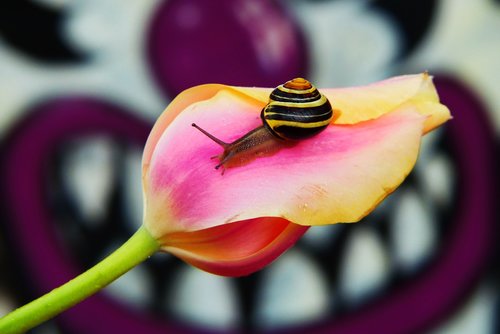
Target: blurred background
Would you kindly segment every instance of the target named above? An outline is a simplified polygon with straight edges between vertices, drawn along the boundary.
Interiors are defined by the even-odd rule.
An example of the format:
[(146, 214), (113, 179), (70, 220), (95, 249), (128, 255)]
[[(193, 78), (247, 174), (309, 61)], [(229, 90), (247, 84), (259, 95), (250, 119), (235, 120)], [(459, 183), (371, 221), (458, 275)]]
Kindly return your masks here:
[(401, 188), (361, 223), (312, 228), (293, 248), (261, 272), (239, 279), (216, 277), (193, 268), (167, 254), (157, 254), (90, 299), (36, 329), (32, 333), (308, 333), (500, 333), (500, 273), (495, 263), (499, 257), (497, 225), (498, 141), (500, 119), (500, 1), (476, 0), (399, 1), (395, 0), (166, 0), (121, 1), (117, 0), (5, 0), (0, 7), (0, 316), (57, 286), (91, 266), (127, 239), (141, 223), (142, 197), (140, 181), (141, 151), (153, 122), (175, 95), (187, 87), (208, 82), (272, 87), (296, 76), (304, 76), (320, 87), (356, 86), (400, 74), (430, 71), (443, 101), (455, 116), (446, 126), (425, 138), (418, 165)]

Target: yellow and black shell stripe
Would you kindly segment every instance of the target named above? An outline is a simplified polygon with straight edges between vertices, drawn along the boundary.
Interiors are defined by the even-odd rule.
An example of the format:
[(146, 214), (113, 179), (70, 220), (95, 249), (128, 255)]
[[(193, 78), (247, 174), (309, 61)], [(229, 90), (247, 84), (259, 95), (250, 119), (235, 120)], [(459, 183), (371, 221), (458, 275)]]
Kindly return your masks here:
[(270, 101), (262, 111), (261, 116), (264, 124), (273, 134), (282, 139), (291, 139), (295, 140), (307, 138), (315, 135), (328, 126), (332, 119), (333, 113), (331, 105), (327, 98), (322, 94), (307, 80), (300, 78), (296, 78), (274, 89), (270, 96)]

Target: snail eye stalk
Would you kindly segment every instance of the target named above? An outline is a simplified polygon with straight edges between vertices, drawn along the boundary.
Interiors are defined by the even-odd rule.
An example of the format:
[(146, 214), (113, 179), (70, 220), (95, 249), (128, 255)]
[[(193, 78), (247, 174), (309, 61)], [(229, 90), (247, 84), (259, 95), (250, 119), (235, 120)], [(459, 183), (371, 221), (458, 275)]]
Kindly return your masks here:
[(191, 125), (207, 136), (209, 138), (224, 148), (226, 148), (229, 144), (219, 139), (208, 132), (194, 123), (191, 124)]

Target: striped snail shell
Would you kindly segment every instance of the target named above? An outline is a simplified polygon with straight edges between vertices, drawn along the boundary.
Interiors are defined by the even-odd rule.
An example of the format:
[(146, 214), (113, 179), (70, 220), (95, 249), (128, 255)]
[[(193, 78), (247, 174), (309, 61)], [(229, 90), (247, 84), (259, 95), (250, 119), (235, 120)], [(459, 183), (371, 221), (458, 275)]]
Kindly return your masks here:
[(275, 88), (272, 92), (268, 103), (261, 112), (262, 126), (252, 130), (233, 142), (227, 143), (215, 137), (194, 123), (191, 125), (224, 148), (224, 152), (218, 156), (220, 162), (215, 168), (217, 169), (239, 156), (243, 161), (242, 154), (257, 154), (268, 151), (277, 146), (282, 146), (284, 141), (295, 141), (304, 139), (314, 136), (326, 128), (334, 117), (331, 105), (327, 98), (322, 94), (308, 81), (302, 78), (295, 78)]
[(327, 98), (323, 95), (308, 81), (302, 78), (295, 78), (274, 89), (270, 96), (270, 101), (263, 109), (261, 113), (261, 117), (266, 128), (276, 136), (282, 139), (290, 139), (297, 140), (307, 138), (315, 135), (327, 127), (333, 116), (332, 108)]

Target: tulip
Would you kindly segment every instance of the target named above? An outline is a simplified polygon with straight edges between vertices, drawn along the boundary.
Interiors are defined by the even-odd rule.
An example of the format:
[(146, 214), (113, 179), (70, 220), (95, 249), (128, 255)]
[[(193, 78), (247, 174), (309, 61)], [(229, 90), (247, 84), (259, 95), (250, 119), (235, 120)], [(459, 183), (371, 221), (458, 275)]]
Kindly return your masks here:
[(0, 333), (14, 333), (27, 330), (90, 296), (157, 251), (166, 251), (203, 270), (219, 275), (238, 276), (250, 274), (267, 265), (295, 243), (313, 225), (356, 222), (368, 214), (387, 196), (401, 184), (416, 162), (422, 136), (450, 119), (449, 110), (441, 104), (431, 78), (426, 72), (422, 74), (397, 77), (362, 87), (319, 90), (331, 101), (334, 111), (334, 120), (324, 131), (313, 137), (249, 159), (243, 163), (227, 167), (224, 174), (214, 168), (217, 162), (210, 158), (219, 155), (222, 149), (192, 127), (192, 123), (199, 124), (225, 141), (230, 142), (262, 124), (258, 115), (268, 101), (271, 89), (235, 87), (214, 84), (198, 86), (185, 91), (172, 101), (153, 127), (144, 150), (142, 172), (144, 199), (144, 222), (142, 227), (122, 246), (107, 258), (75, 279), (0, 319)]
[(145, 226), (154, 238), (160, 242), (162, 250), (169, 252), (202, 269), (216, 274), (234, 276), (245, 275), (260, 269), (287, 249), (306, 231), (309, 226), (358, 221), (370, 212), (405, 179), (414, 165), (418, 154), (421, 136), (449, 119), (449, 110), (440, 103), (430, 75), (425, 74), (398, 77), (364, 87), (320, 90), (332, 102), (335, 118), (332, 125), (316, 136), (226, 171), (223, 175), (214, 169), (215, 162), (209, 158), (221, 154), (221, 148), (190, 126), (194, 121), (229, 143), (262, 124), (258, 114), (268, 101), (271, 89), (231, 87), (220, 85), (205, 85), (192, 88), (180, 94), (169, 106), (156, 123), (146, 144), (143, 159), (143, 182), (145, 198)]

